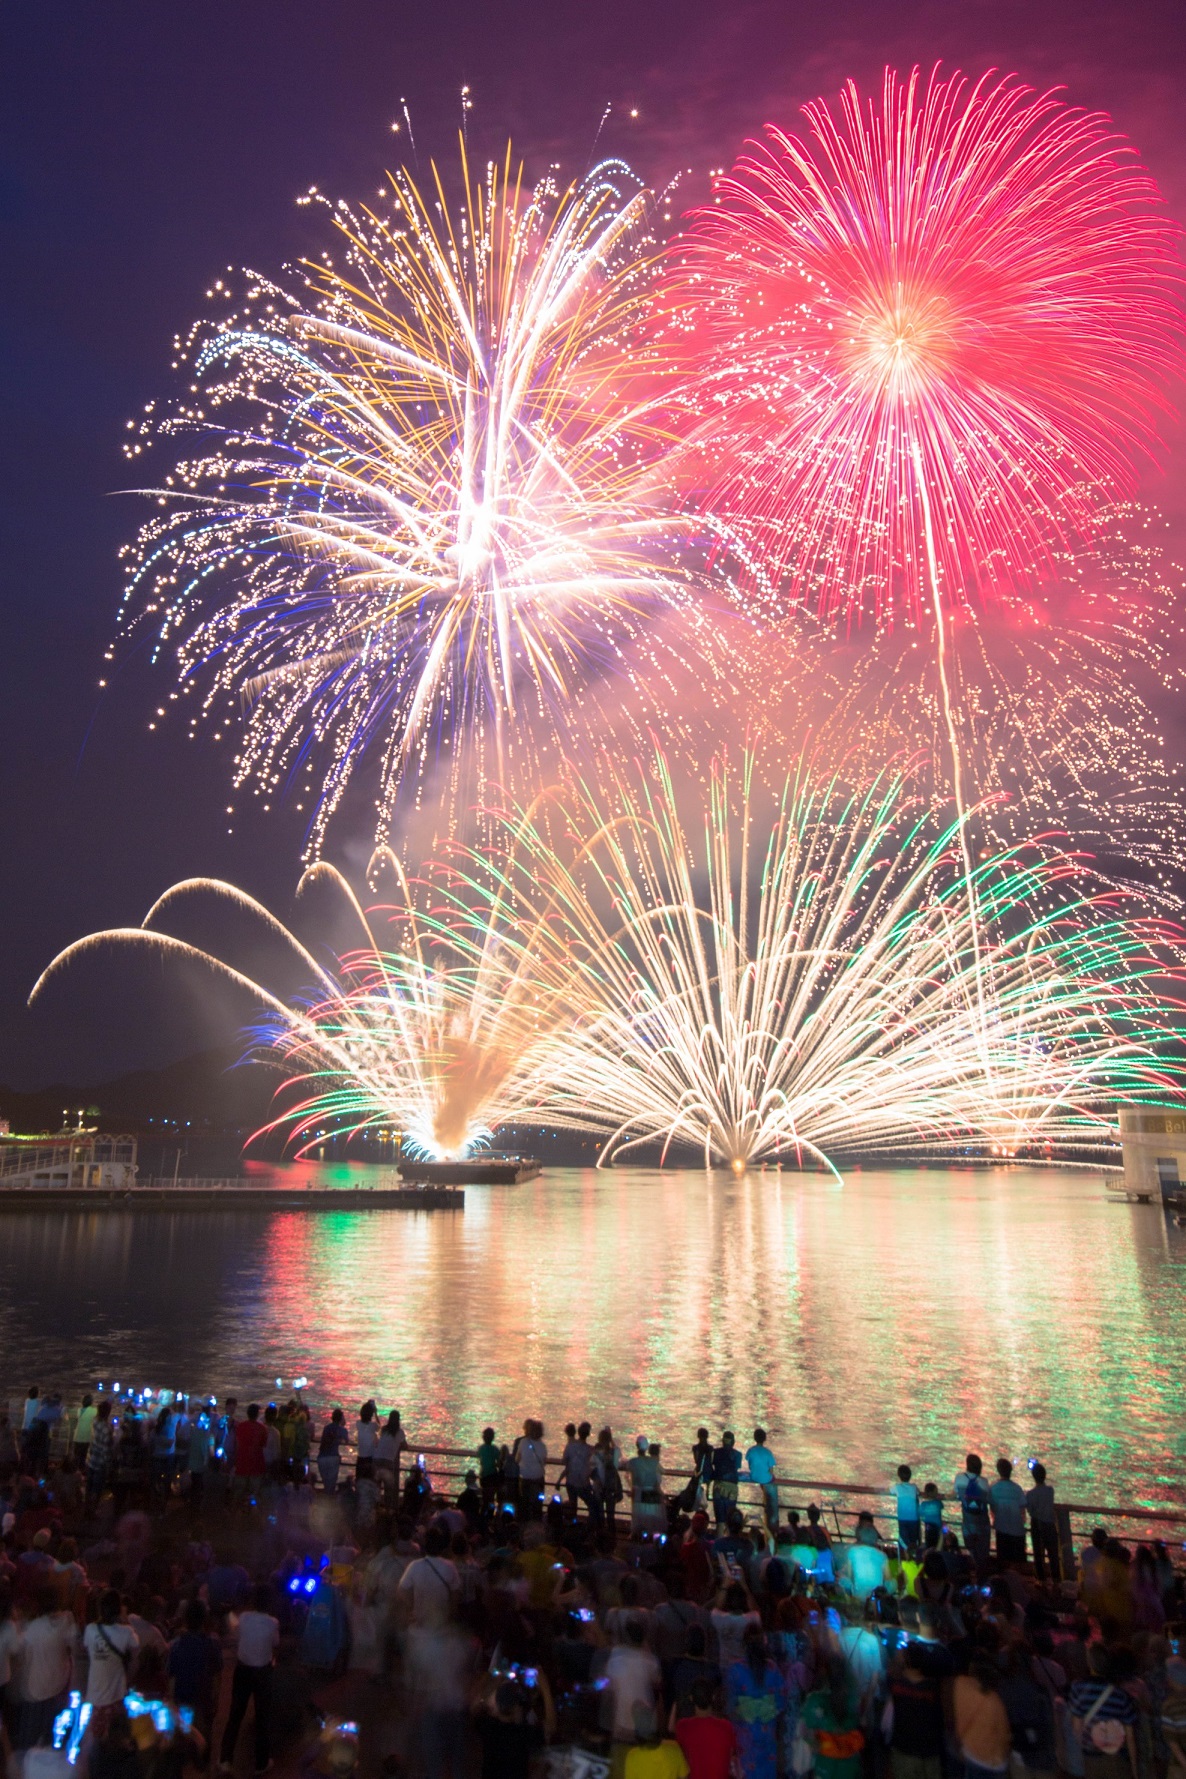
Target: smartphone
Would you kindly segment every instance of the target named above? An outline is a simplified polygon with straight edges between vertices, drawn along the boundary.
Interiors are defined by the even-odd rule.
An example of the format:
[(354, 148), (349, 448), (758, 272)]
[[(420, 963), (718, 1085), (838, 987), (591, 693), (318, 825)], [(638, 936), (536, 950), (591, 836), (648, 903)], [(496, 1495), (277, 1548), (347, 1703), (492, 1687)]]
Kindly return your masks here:
[(194, 1707), (187, 1705), (180, 1705), (178, 1709), (178, 1717), (182, 1730), (187, 1733), (192, 1730), (194, 1721)]

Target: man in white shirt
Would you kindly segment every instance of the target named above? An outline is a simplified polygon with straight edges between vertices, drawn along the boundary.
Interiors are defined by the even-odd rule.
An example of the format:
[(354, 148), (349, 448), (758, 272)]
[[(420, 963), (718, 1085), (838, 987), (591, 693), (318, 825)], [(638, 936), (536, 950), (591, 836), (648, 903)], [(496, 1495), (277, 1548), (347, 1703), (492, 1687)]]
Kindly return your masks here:
[(270, 1724), (272, 1693), (272, 1667), (280, 1636), (278, 1620), (268, 1611), (271, 1600), (270, 1588), (262, 1583), (253, 1590), (250, 1609), (242, 1613), (238, 1621), (236, 1659), (233, 1675), (230, 1713), (222, 1740), (219, 1771), (231, 1773), (235, 1746), (249, 1702), (255, 1700), (255, 1768), (258, 1775), (270, 1769)]
[(625, 1626), (625, 1641), (610, 1653), (605, 1670), (611, 1713), (611, 1733), (614, 1743), (631, 1745), (651, 1733), (657, 1724), (662, 1675), (660, 1664), (656, 1656), (644, 1646), (644, 1632), (641, 1623), (634, 1621)]
[(547, 1448), (543, 1438), (543, 1425), (538, 1420), (525, 1421), (523, 1435), (515, 1441), (514, 1454), (519, 1467), (520, 1503), (523, 1510), (529, 1517), (537, 1517), (544, 1488)]
[(27, 1749), (50, 1736), (54, 1718), (65, 1705), (73, 1674), (73, 1659), (77, 1644), (77, 1626), (71, 1614), (58, 1610), (52, 1593), (42, 1596), (37, 1613), (28, 1623), (24, 1631), (22, 1669), (22, 1696), (17, 1741), (19, 1749)]
[(460, 1578), (454, 1564), (444, 1555), (447, 1547), (444, 1532), (431, 1525), (425, 1535), (425, 1555), (409, 1563), (399, 1581), (397, 1592), (408, 1608), (411, 1624), (423, 1627), (440, 1624), (449, 1618), (454, 1604), (460, 1594)]
[(767, 1525), (771, 1531), (776, 1531), (778, 1524), (778, 1491), (776, 1481), (776, 1460), (766, 1443), (767, 1437), (765, 1429), (759, 1427), (754, 1430), (754, 1442), (745, 1454), (745, 1463), (750, 1481), (761, 1487)]
[(120, 1622), (121, 1600), (116, 1590), (107, 1590), (101, 1599), (98, 1621), (87, 1626), (83, 1636), (83, 1644), (88, 1660), (88, 1670), (85, 1698), (97, 1711), (119, 1704), (129, 1689), (129, 1677), (139, 1640), (131, 1626)]

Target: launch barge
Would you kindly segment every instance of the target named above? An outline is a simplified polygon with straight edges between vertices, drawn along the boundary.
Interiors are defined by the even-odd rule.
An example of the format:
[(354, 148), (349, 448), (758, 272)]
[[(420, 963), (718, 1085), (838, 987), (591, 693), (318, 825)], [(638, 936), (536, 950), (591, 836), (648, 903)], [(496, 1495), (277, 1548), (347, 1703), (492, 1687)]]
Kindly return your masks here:
[(400, 1178), (410, 1184), (426, 1187), (432, 1186), (457, 1187), (468, 1185), (503, 1185), (518, 1184), (535, 1177), (542, 1171), (538, 1158), (509, 1155), (487, 1155), (455, 1160), (417, 1160), (402, 1157), (398, 1165)]

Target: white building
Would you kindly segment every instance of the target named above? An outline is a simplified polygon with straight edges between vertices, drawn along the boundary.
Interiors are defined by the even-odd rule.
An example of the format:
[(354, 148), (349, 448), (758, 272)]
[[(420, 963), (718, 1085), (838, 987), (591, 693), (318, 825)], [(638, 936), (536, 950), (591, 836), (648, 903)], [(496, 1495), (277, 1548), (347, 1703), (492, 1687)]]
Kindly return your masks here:
[(1186, 1195), (1186, 1108), (1181, 1111), (1121, 1110), (1119, 1119), (1124, 1171), (1124, 1191), (1131, 1196), (1171, 1199)]

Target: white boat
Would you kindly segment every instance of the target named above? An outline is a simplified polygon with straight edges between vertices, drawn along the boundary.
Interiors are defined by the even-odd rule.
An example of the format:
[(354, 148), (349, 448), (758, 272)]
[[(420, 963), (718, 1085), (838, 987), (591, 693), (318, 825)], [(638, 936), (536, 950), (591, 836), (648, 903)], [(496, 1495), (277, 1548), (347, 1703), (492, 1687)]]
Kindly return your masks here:
[(42, 1191), (53, 1188), (122, 1191), (134, 1185), (137, 1173), (137, 1138), (127, 1134), (105, 1134), (91, 1128), (64, 1129), (56, 1134), (14, 1135), (0, 1128), (0, 1192), (7, 1193), (30, 1189)]

